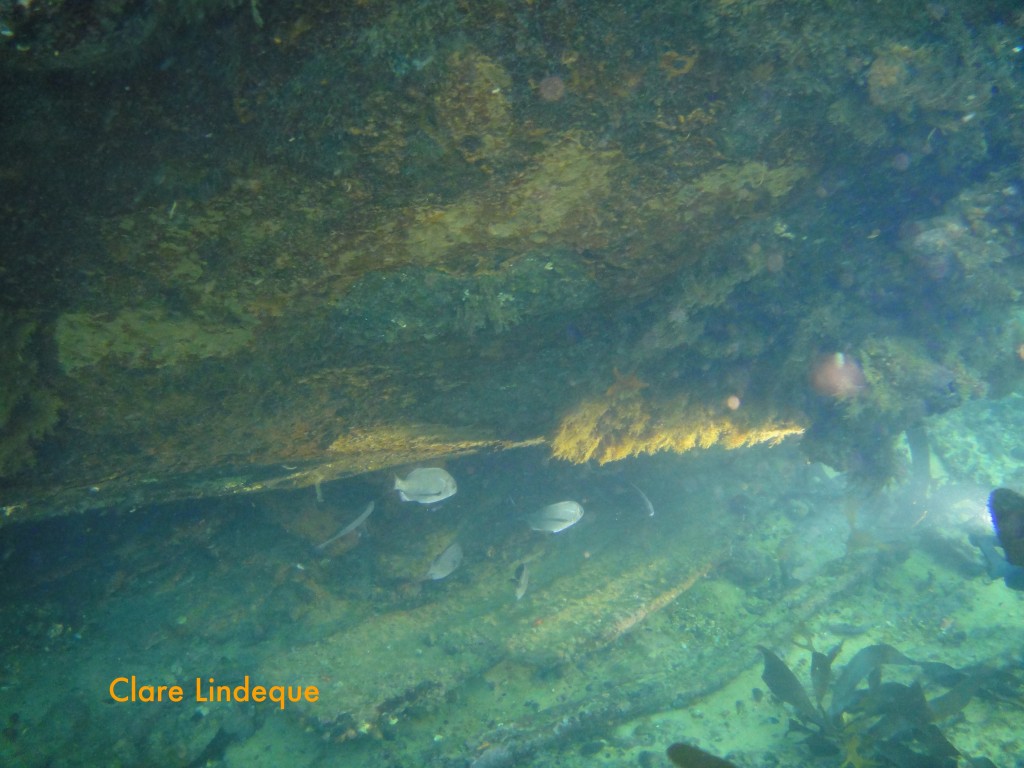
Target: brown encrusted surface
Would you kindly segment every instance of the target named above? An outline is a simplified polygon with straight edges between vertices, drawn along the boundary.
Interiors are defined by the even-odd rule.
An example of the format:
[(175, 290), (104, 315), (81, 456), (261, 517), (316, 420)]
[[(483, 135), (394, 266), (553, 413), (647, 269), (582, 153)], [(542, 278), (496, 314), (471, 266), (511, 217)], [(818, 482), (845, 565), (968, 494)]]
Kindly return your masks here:
[[(1007, 50), (1021, 19), (998, 1), (930, 10), (799, 2), (779, 21), (773, 3), (716, 3), (677, 9), (608, 7), (583, 16), (570, 9), (424, 1), (411, 13), (377, 4), (313, 8), (196, 0), (154, 42), (145, 8), (115, 4), (88, 12), (41, 2), (12, 15), (5, 76), (7, 161), (0, 174), (8, 230), (4, 322), (16, 343), (4, 386), (22, 394), (1, 425), (5, 519), (24, 519), (78, 509), (249, 489), (547, 436), (570, 461), (755, 439), (809, 426), (814, 455), (877, 484), (896, 473), (891, 445), (914, 420), (967, 398), (1016, 387), (1024, 329), (1011, 315), (1021, 285), (1018, 171), (1009, 166), (969, 188), (999, 158), (1020, 155), (1022, 96)], [(875, 377), (855, 402), (832, 402), (808, 389), (808, 370), (821, 354), (844, 353), (873, 373), (888, 350), (914, 350), (914, 366), (934, 377)], [(137, 29), (140, 68), (115, 75), (88, 68), (105, 29)], [(593, 414), (618, 371), (651, 382), (635, 415)], [(61, 39), (67, 47), (67, 84), (29, 78)], [(218, 23), (225, 57), (211, 62), (200, 33)], [(941, 402), (931, 390), (944, 373), (953, 396)], [(428, 424), (429, 449), (404, 435)], [(743, 404), (735, 416), (721, 410), (730, 395)]]

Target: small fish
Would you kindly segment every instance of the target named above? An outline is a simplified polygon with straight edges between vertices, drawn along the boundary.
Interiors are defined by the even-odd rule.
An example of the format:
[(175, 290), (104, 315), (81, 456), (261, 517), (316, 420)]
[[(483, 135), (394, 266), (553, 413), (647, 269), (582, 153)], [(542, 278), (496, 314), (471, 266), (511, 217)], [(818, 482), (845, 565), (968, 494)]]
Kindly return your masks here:
[(414, 469), (403, 479), (395, 477), (394, 489), (397, 490), (402, 501), (412, 501), (424, 504), (432, 504), (453, 496), (457, 491), (457, 485), (455, 479), (444, 469), (432, 467)]
[(640, 496), (645, 506), (648, 516), (652, 517), (655, 515), (655, 511), (651, 502), (645, 493), (636, 485), (630, 482), (629, 484)]
[(673, 764), (682, 768), (737, 768), (735, 764), (711, 754), (691, 745), (683, 743), (675, 743), (668, 748), (667, 755)]
[(335, 541), (343, 537), (357, 528), (362, 525), (374, 510), (375, 504), (372, 500), (360, 515), (352, 522), (344, 527), (329, 538), (315, 547), (316, 550), (322, 550)]
[(529, 515), (527, 519), (531, 528), (537, 531), (557, 533), (573, 525), (581, 519), (584, 513), (582, 506), (574, 501), (564, 501), (546, 506)]
[(1007, 562), (1014, 566), (1024, 566), (1024, 497), (1010, 490), (1001, 488), (993, 491), (990, 495), (988, 505), (999, 542), (1005, 553)]
[(445, 578), (458, 568), (462, 561), (463, 557), (463, 552), (461, 547), (458, 542), (454, 542), (435, 558), (428, 569), (423, 580), (440, 580)]
[(518, 602), (526, 593), (529, 583), (529, 571), (526, 563), (522, 563), (516, 568), (514, 577), (510, 580), (515, 584), (515, 597)]

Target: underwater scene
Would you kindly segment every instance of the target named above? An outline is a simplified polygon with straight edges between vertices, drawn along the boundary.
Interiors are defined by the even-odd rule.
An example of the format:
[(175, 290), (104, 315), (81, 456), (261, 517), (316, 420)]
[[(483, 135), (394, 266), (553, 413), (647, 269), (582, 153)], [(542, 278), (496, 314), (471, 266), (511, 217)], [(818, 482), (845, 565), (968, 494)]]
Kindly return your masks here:
[(1024, 9), (1018, 0), (620, 0), (310, 0), (0, 0), (0, 767), (285, 768), (1024, 768)]

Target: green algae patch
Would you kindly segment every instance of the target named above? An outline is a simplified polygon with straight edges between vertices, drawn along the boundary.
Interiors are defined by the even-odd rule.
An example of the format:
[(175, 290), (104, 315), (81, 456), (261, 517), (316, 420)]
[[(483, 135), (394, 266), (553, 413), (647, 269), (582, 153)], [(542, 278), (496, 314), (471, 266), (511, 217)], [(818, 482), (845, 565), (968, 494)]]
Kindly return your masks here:
[(160, 367), (177, 364), (191, 358), (226, 357), (252, 342), (253, 324), (238, 321), (225, 323), (188, 317), (172, 317), (162, 310), (130, 309), (109, 317), (85, 313), (68, 313), (61, 316), (56, 325), (55, 335), (60, 363), (67, 373), (108, 360), (133, 368)]
[(756, 160), (742, 163), (725, 163), (703, 174), (681, 189), (677, 196), (680, 203), (690, 203), (705, 195), (715, 199), (724, 198), (737, 201), (753, 201), (762, 192), (775, 199), (787, 195), (799, 181), (810, 175), (809, 169), (799, 164), (782, 165), (774, 168)]
[(35, 449), (38, 443), (51, 434), (58, 421), (61, 401), (43, 382), (35, 343), (38, 335), (35, 323), (22, 321), (10, 315), (0, 314), (0, 356), (6, 362), (0, 378), (0, 477), (7, 477), (33, 466), (36, 461)]

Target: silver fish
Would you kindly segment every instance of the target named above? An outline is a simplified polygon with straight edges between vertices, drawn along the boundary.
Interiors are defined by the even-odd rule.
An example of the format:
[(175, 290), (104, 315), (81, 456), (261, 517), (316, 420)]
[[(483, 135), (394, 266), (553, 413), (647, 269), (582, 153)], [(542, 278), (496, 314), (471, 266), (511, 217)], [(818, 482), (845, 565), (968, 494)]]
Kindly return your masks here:
[(404, 479), (395, 477), (394, 489), (397, 490), (402, 501), (412, 501), (424, 504), (430, 504), (438, 502), (453, 496), (457, 491), (457, 485), (455, 479), (444, 469), (433, 467), (412, 469)]
[(375, 504), (372, 500), (360, 515), (352, 522), (344, 527), (329, 538), (315, 547), (316, 550), (322, 550), (335, 541), (341, 538), (361, 526), (374, 510)]
[(574, 501), (564, 501), (546, 506), (529, 515), (527, 519), (530, 526), (533, 530), (547, 532), (557, 533), (573, 525), (581, 519), (584, 513), (582, 506)]
[(516, 569), (515, 574), (512, 580), (515, 585), (515, 597), (518, 602), (525, 594), (528, 588), (529, 582), (529, 571), (526, 563), (521, 563)]
[(423, 580), (438, 580), (443, 579), (449, 575), (458, 568), (462, 561), (463, 557), (463, 552), (461, 546), (455, 541), (433, 560), (424, 577)]
[(645, 506), (648, 516), (652, 517), (655, 515), (655, 511), (651, 502), (645, 493), (637, 486), (630, 482), (628, 484), (639, 494)]

